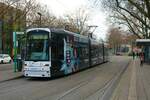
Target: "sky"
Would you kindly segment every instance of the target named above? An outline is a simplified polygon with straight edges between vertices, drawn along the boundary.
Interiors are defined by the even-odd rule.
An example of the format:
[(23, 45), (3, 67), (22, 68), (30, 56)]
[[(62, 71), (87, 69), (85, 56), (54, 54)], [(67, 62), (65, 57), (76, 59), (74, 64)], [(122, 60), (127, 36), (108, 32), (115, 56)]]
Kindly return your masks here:
[(47, 8), (48, 6), (50, 12), (51, 12), (57, 16), (62, 16), (66, 14), (71, 14), (76, 10), (79, 8), (84, 7), (88, 9), (85, 9), (89, 12), (90, 16), (90, 18), (88, 22), (89, 25), (94, 25), (98, 26), (94, 32), (94, 35), (97, 35), (95, 36), (104, 40), (106, 39), (106, 35), (108, 26), (106, 23), (107, 23), (106, 20), (107, 15), (102, 11), (100, 7), (97, 8), (92, 5), (91, 6), (91, 2), (94, 0), (37, 0), (41, 3), (45, 5), (47, 5)]

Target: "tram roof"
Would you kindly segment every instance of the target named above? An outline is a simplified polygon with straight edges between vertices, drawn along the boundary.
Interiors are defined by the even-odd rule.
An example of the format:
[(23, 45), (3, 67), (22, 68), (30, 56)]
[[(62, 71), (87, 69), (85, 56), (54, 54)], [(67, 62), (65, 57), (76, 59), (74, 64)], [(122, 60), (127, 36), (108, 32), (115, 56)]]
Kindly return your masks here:
[(42, 30), (50, 32), (50, 29), (48, 28), (30, 28), (25, 31), (28, 32), (36, 30)]
[[(52, 27), (51, 32), (63, 34), (67, 34), (72, 35), (78, 37), (83, 38), (87, 40), (89, 39), (89, 37), (87, 36), (82, 35), (72, 32), (62, 29), (53, 28)], [(90, 38), (90, 41), (91, 39), (92, 44), (99, 44), (101, 42), (95, 39)]]
[[(28, 28), (26, 32), (28, 32), (36, 30), (42, 30), (54, 33), (58, 33), (62, 34), (73, 35), (73, 36), (82, 38), (87, 40), (88, 38), (89, 40), (89, 37), (87, 36), (83, 36), (83, 35), (72, 32), (69, 31), (61, 28), (30, 28), (29, 30)], [(91, 39), (90, 40), (94, 42), (99, 43), (97, 40), (90, 38)]]
[(55, 33), (66, 34), (75, 36), (83, 38), (88, 38), (88, 36), (84, 36), (73, 32), (68, 31), (64, 29), (58, 28), (30, 28), (25, 31), (28, 32), (36, 30), (41, 30)]
[(51, 30), (51, 32), (63, 34), (66, 34), (75, 36), (87, 39), (88, 37), (89, 36), (85, 36), (72, 32), (62, 29), (53, 28), (49, 30)]

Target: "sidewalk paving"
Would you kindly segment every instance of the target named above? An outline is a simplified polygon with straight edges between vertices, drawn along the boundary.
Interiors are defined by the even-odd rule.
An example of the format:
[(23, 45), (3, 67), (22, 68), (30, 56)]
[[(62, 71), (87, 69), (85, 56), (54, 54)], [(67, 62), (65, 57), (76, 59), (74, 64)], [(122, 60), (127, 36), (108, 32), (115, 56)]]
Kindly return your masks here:
[(112, 95), (111, 100), (150, 100), (150, 65), (146, 64), (145, 64), (142, 66), (140, 66), (140, 61), (137, 57), (137, 59), (133, 60), (132, 61), (125, 72), (122, 76), (119, 83), (118, 84)]
[(8, 69), (10, 70), (0, 70), (0, 84), (2, 82), (11, 80), (23, 77), (23, 72), (14, 72), (13, 69)]

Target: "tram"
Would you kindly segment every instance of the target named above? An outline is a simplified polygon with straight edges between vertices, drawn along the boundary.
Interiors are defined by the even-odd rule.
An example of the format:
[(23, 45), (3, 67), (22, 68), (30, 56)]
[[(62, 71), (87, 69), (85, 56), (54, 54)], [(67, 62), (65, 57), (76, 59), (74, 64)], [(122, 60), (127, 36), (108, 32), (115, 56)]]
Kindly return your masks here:
[(24, 63), (24, 67), (23, 69), (25, 78), (26, 77), (56, 77), (65, 75), (73, 73), (81, 70), (87, 68), (91, 67), (95, 65), (100, 64), (109, 60), (108, 55), (108, 49), (103, 42), (99, 42), (91, 38), (75, 33), (63, 29), (37, 28), (30, 28), (32, 29), (27, 29), (26, 34), (27, 34), (26, 51), (26, 55)]

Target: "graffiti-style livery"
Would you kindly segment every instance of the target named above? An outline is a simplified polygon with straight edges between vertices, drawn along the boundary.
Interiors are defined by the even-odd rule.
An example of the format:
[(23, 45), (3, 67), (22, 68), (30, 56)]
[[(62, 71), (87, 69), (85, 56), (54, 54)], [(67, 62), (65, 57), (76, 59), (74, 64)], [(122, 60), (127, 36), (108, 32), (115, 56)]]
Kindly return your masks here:
[(27, 33), (26, 52), (26, 56), (24, 64), (24, 76), (29, 77), (53, 77), (66, 75), (86, 68), (108, 61), (108, 51), (104, 44), (97, 41), (88, 37), (80, 35), (76, 33), (71, 32), (61, 29), (38, 28), (37, 28), (31, 28), (33, 29), (29, 29), (25, 32)]

